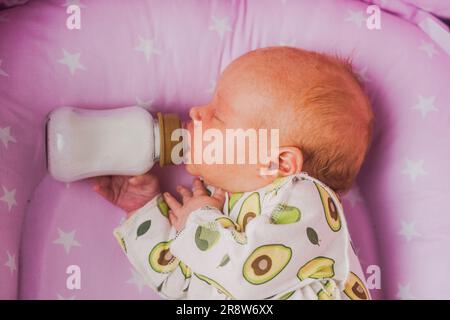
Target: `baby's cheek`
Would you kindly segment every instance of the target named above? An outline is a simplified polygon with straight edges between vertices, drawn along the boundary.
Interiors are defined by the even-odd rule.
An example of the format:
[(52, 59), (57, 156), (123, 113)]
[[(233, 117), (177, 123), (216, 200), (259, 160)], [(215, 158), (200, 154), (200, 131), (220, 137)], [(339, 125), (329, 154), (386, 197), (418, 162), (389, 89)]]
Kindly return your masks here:
[(185, 167), (186, 171), (190, 174), (193, 175), (197, 175), (197, 171), (194, 164), (190, 163), (191, 164), (186, 164)]

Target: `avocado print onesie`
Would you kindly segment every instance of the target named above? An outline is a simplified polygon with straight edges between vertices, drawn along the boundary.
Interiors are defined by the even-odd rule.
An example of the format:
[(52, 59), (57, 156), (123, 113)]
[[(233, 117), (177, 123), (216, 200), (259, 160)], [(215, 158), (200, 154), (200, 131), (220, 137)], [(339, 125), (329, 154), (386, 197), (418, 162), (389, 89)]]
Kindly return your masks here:
[[(113, 232), (131, 263), (149, 285), (165, 298), (176, 299), (370, 299), (361, 267), (351, 245), (341, 203), (335, 193), (320, 181), (303, 172), (291, 176), (280, 178), (268, 185), (252, 192), (227, 194), (223, 211), (206, 206), (191, 213), (187, 219), (185, 228), (178, 233), (170, 224), (167, 216), (168, 208), (160, 194), (144, 206), (136, 211), (120, 226)], [(207, 187), (212, 192), (213, 187)]]

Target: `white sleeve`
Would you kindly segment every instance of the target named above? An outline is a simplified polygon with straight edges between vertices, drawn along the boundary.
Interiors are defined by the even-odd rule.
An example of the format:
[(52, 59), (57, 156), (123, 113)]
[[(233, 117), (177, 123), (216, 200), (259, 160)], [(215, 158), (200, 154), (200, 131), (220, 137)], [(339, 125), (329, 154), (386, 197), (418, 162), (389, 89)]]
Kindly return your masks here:
[[(306, 292), (312, 288), (320, 289), (327, 280), (342, 286), (348, 274), (348, 264), (347, 249), (349, 245), (347, 230), (337, 211), (332, 212), (334, 221), (330, 220), (329, 203), (334, 199), (328, 199), (320, 186), (310, 181), (298, 181), (289, 187), (288, 194), (276, 205), (261, 205), (259, 199), (264, 197), (256, 192), (249, 195), (254, 203), (252, 205), (255, 211), (262, 210), (245, 226), (245, 232), (239, 231), (242, 227), (215, 208), (205, 207), (192, 213), (187, 220), (186, 226), (173, 241), (171, 247), (172, 253), (191, 267), (194, 276), (220, 287), (222, 291), (232, 298), (243, 299), (262, 299), (285, 292), (300, 290)], [(318, 292), (313, 296), (317, 298)]]
[(158, 195), (141, 208), (133, 212), (129, 218), (121, 225), (114, 230), (114, 234), (130, 262), (148, 285), (158, 292), (161, 296), (171, 299), (184, 299), (190, 282), (191, 272), (188, 266), (172, 255), (170, 248), (171, 243), (176, 234), (176, 230), (171, 225), (167, 217), (168, 208), (161, 195)]

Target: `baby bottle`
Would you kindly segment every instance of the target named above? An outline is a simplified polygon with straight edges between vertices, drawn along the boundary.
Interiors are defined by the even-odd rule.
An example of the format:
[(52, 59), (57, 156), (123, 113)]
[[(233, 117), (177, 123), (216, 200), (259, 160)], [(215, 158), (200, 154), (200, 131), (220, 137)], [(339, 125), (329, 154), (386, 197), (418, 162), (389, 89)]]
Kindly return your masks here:
[(181, 121), (177, 114), (166, 114), (158, 113), (156, 118), (143, 108), (136, 106), (115, 109), (95, 110), (69, 107), (62, 107), (54, 110), (48, 116), (46, 127), (47, 167), (51, 175), (58, 181), (69, 182), (95, 176), (108, 175), (138, 175), (149, 171), (157, 160), (161, 166), (173, 163), (171, 155), (173, 148), (182, 140), (172, 141), (171, 136), (173, 131), (182, 127)]

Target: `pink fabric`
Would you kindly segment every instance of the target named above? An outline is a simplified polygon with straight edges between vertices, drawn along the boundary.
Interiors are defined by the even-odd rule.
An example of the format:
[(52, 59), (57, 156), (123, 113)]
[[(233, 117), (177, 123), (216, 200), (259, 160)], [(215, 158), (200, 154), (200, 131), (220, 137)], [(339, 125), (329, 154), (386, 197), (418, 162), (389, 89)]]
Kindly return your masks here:
[(413, 17), (417, 12), (422, 11), (428, 12), (436, 16), (446, 18), (450, 18), (450, 2), (446, 0), (362, 0), (362, 1), (375, 4), (388, 11), (395, 12), (408, 19)]
[(447, 53), (450, 54), (450, 36), (447, 25), (431, 14), (424, 10), (428, 10), (435, 13), (440, 12), (441, 16), (445, 16), (446, 10), (433, 11), (433, 8), (438, 8), (432, 5), (441, 4), (441, 8), (446, 7), (449, 13), (450, 11), (450, 2), (435, 2), (425, 3), (422, 1), (389, 0), (391, 1), (381, 0), (362, 0), (368, 3), (375, 4), (384, 10), (395, 14), (415, 24), (420, 28), (437, 44)]
[(450, 18), (450, 2), (446, 0), (402, 0), (405, 2), (413, 5), (424, 10), (432, 13), (438, 16), (449, 18)]
[[(65, 26), (67, 1), (32, 1), (25, 5), (0, 12), (0, 143), (0, 297), (49, 299), (156, 298), (156, 294), (141, 284), (117, 246), (111, 233), (123, 214), (92, 192), (85, 181), (65, 185), (46, 176), (44, 134), (45, 116), (51, 109), (65, 105), (92, 108), (108, 108), (139, 104), (153, 111), (177, 111), (185, 116), (189, 107), (209, 101), (214, 83), (221, 71), (234, 59), (251, 49), (283, 44), (343, 55), (352, 55), (356, 70), (365, 82), (376, 113), (376, 128), (372, 148), (354, 189), (343, 200), (352, 237), (365, 269), (372, 264), (381, 267), (381, 289), (370, 290), (374, 298), (450, 298), (449, 280), (444, 276), (450, 265), (449, 244), (450, 217), (447, 213), (449, 185), (445, 178), (450, 175), (448, 128), (450, 124), (449, 92), (450, 60), (442, 47), (412, 23), (392, 14), (382, 12), (382, 30), (365, 29), (366, 4), (359, 1), (299, 1), (287, 0), (199, 1), (190, 0), (158, 1), (81, 0), (82, 30), (68, 30)], [(189, 176), (180, 168), (156, 169), (165, 189), (170, 189), (178, 182), (189, 183)], [(81, 290), (68, 290), (66, 268), (77, 264), (81, 269)]]
[(30, 0), (0, 0), (0, 9), (5, 8), (10, 8), (18, 5), (22, 5), (28, 2)]

